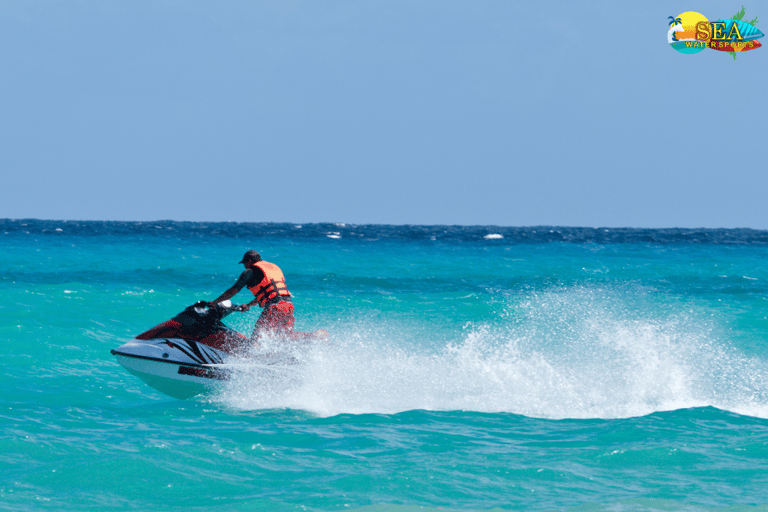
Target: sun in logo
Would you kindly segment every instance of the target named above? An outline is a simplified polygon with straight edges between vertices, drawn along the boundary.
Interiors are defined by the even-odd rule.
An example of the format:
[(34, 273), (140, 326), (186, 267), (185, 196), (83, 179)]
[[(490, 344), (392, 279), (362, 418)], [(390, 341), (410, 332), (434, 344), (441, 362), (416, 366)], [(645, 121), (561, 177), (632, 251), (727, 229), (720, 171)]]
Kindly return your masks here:
[(694, 54), (703, 51), (708, 46), (702, 41), (696, 39), (696, 30), (697, 24), (701, 22), (708, 23), (708, 19), (698, 12), (689, 11), (678, 15), (669, 17), (668, 43), (677, 51), (686, 54)]

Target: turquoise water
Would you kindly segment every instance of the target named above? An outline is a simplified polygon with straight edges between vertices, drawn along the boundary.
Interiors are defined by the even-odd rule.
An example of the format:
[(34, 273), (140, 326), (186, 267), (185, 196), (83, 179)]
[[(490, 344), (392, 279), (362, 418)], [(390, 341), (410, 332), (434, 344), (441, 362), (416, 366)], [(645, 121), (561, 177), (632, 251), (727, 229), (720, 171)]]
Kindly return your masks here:
[[(0, 379), (0, 508), (7, 510), (528, 510), (768, 510), (768, 248), (766, 232), (538, 229), (534, 228), (154, 224), (2, 221), (0, 225), (0, 334), (3, 340)], [(237, 279), (241, 254), (252, 247), (283, 268), (294, 297), (298, 330), (328, 329), (330, 342), (292, 349), (303, 364), (288, 378), (273, 380), (243, 371), (207, 398), (177, 401), (154, 391), (118, 365), (108, 351), (198, 300), (212, 300)], [(226, 317), (230, 326), (249, 333), (258, 311)]]

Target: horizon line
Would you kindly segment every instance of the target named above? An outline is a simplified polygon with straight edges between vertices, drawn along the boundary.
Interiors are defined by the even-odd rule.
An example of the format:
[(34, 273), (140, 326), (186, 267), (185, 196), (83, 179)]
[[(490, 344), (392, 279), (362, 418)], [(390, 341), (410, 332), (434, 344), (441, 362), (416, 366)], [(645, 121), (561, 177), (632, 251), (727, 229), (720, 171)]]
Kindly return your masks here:
[(0, 218), (0, 222), (8, 221), (13, 222), (29, 221), (50, 222), (90, 222), (113, 223), (131, 223), (135, 224), (150, 223), (178, 223), (201, 224), (225, 224), (284, 225), (288, 224), (296, 226), (323, 225), (332, 225), (336, 227), (389, 226), (405, 227), (409, 226), (430, 227), (455, 227), (474, 228), (487, 227), (517, 229), (549, 228), (564, 229), (593, 229), (640, 230), (644, 229), (655, 230), (672, 230), (670, 229), (695, 231), (708, 230), (739, 230), (768, 231), (768, 229), (748, 227), (685, 227), (677, 226), (655, 227), (617, 226), (600, 226), (541, 224), (521, 225), (483, 224), (426, 224), (404, 223), (354, 223), (334, 221), (310, 222), (280, 221), (203, 221), (164, 219), (148, 220), (83, 219), (46, 219), (30, 217), (26, 218), (6, 218)]

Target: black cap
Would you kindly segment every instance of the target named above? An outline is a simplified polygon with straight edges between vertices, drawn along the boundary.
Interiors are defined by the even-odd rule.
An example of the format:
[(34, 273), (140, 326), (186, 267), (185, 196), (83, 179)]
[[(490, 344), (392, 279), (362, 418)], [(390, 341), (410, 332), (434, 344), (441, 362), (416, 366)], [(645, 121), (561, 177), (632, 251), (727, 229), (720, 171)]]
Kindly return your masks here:
[(262, 260), (261, 259), (260, 255), (257, 251), (253, 250), (248, 250), (244, 255), (242, 259), (239, 263), (244, 263), (247, 261), (253, 261), (257, 262)]

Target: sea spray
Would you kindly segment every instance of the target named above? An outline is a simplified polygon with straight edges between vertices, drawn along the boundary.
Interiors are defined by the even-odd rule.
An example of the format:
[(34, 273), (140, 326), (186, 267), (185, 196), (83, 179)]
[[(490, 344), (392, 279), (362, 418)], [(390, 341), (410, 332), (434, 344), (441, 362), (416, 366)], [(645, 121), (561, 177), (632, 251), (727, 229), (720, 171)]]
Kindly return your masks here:
[(277, 370), (241, 370), (216, 400), (243, 410), (282, 408), (307, 410), (320, 416), (369, 413), (392, 414), (409, 410), (459, 410), (494, 413), (511, 413), (540, 418), (626, 418), (661, 411), (710, 405), (762, 417), (768, 416), (765, 371), (760, 362), (739, 354), (724, 336), (726, 332), (703, 313), (693, 314), (688, 307), (656, 309), (651, 291), (638, 289), (633, 296), (616, 290), (576, 288), (528, 294), (507, 305), (503, 321), (488, 325), (467, 324), (460, 343), (448, 343), (437, 350), (426, 350), (393, 334), (392, 328), (364, 328), (360, 325), (336, 332), (328, 343), (282, 346), (279, 340), (270, 340), (266, 350), (283, 350), (295, 358), (297, 364)]

